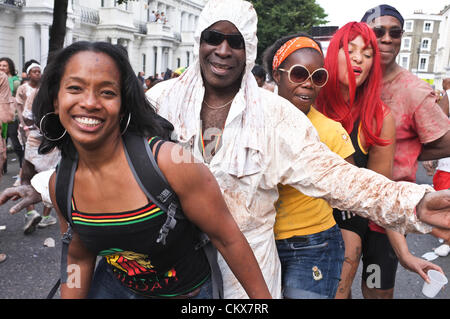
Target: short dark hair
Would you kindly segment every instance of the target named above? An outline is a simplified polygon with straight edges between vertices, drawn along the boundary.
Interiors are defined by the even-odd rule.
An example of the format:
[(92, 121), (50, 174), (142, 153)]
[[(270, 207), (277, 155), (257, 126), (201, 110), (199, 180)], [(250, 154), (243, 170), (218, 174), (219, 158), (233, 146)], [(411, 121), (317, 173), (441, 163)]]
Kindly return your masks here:
[[(294, 34), (288, 35), (277, 40), (269, 47), (264, 51), (262, 61), (263, 59), (263, 64), (266, 71), (270, 80), (273, 80), (272, 73), (272, 66), (274, 57), (278, 50), (287, 42), (292, 39), (299, 37), (306, 37), (311, 39), (318, 44), (318, 46), (322, 52), (322, 47), (320, 42), (316, 41), (313, 37), (305, 33), (298, 33)], [(304, 50), (309, 49), (313, 50), (317, 52), (315, 49), (309, 48), (304, 48)], [(279, 65), (281, 67), (284, 65), (285, 61)]]
[(13, 60), (7, 57), (1, 57), (0, 60), (0, 62), (5, 61), (7, 62), (9, 67), (9, 71), (13, 76), (18, 74), (14, 64)]
[(263, 67), (259, 65), (255, 65), (252, 70), (253, 75), (256, 77), (265, 79), (266, 75), (266, 72)]
[[(104, 53), (113, 59), (120, 73), (121, 93), (121, 111), (124, 115), (131, 114), (131, 119), (127, 130), (143, 136), (159, 136), (164, 138), (168, 138), (173, 127), (169, 122), (164, 120), (157, 115), (154, 108), (147, 99), (142, 86), (134, 73), (127, 56), (123, 51), (116, 46), (106, 42), (95, 42), (79, 41), (57, 52), (52, 60), (47, 66), (43, 74), (41, 86), (34, 100), (32, 108), (35, 124), (39, 127), (41, 119), (48, 113), (54, 112), (54, 100), (56, 100), (60, 86), (60, 82), (64, 74), (66, 66), (71, 57), (81, 52), (88, 51)], [(63, 155), (70, 154), (70, 149), (73, 145), (70, 137), (67, 133), (63, 138), (57, 141), (51, 141), (44, 138), (39, 148), (39, 152), (43, 154), (50, 152), (55, 147), (61, 149)]]

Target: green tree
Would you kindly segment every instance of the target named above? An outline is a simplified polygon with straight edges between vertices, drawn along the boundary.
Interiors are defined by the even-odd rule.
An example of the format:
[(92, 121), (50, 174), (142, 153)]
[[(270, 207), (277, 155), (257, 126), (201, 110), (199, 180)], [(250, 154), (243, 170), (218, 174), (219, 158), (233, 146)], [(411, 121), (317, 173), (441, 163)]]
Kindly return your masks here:
[(257, 63), (261, 63), (261, 56), (265, 49), (275, 42), (280, 37), (294, 33), (301, 32), (309, 32), (311, 27), (325, 24), (329, 21), (325, 20), (327, 15), (322, 7), (313, 0), (248, 0), (253, 4), (258, 16), (258, 29), (257, 33), (258, 39), (258, 54)]

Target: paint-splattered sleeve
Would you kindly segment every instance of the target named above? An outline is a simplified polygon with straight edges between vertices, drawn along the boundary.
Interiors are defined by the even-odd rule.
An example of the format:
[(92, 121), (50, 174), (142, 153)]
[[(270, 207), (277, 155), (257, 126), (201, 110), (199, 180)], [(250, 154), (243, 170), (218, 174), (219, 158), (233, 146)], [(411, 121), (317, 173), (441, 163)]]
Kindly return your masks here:
[(276, 172), (281, 183), (291, 185), (308, 196), (324, 198), (334, 207), (355, 212), (359, 215), (370, 219), (379, 225), (387, 228), (391, 228), (401, 233), (409, 233), (413, 232), (426, 233), (431, 232), (431, 227), (419, 221), (415, 214), (415, 207), (422, 198), (427, 190), (433, 191), (431, 187), (405, 182), (394, 182), (370, 170), (358, 168), (348, 163), (339, 156), (329, 150), (327, 146), (319, 142), (318, 134), (307, 118), (292, 108), (283, 108), (279, 118), (275, 119), (273, 136), (277, 155), (272, 160), (272, 172)]

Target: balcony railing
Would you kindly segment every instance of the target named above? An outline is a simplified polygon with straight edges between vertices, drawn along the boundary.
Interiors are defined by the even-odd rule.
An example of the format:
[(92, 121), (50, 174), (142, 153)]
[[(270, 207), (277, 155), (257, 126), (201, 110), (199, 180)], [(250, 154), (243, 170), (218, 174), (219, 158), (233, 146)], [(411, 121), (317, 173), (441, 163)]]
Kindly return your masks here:
[(86, 7), (81, 6), (77, 6), (74, 10), (77, 16), (78, 15), (79, 16), (82, 23), (92, 24), (97, 25), (99, 24), (99, 14), (98, 10)]
[(143, 34), (147, 34), (147, 23), (143, 21), (134, 20), (134, 26), (138, 31), (138, 33)]
[(0, 0), (0, 5), (5, 5), (18, 8), (22, 8), (22, 7), (26, 6), (26, 0)]

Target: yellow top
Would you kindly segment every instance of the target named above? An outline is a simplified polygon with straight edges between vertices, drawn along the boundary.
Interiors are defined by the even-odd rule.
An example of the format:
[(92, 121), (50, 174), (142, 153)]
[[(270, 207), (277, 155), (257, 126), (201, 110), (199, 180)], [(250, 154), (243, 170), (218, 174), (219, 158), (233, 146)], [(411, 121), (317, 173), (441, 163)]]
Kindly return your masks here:
[[(276, 240), (285, 239), (295, 236), (301, 236), (313, 234), (324, 231), (334, 226), (336, 223), (333, 216), (332, 208), (325, 200), (309, 197), (290, 186), (278, 184), (279, 194), (279, 198), (276, 204), (277, 215), (274, 230)], [(311, 109), (307, 116), (318, 132), (321, 141), (325, 144), (334, 152), (343, 158), (346, 158), (354, 153), (354, 149), (350, 138), (348, 134), (341, 124), (328, 118), (322, 114), (313, 107)]]

